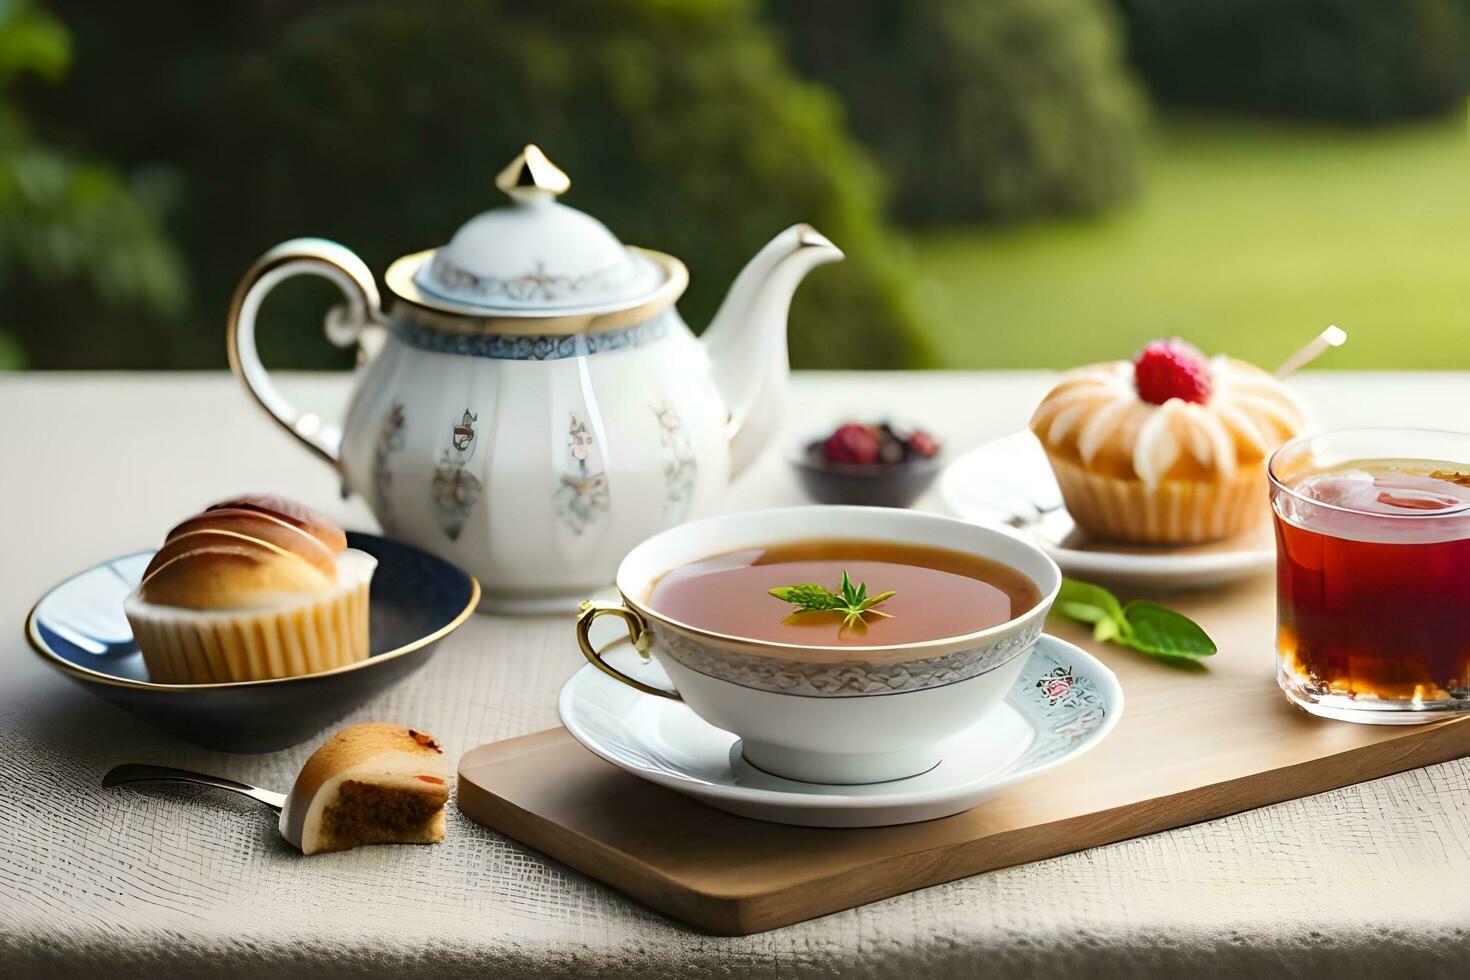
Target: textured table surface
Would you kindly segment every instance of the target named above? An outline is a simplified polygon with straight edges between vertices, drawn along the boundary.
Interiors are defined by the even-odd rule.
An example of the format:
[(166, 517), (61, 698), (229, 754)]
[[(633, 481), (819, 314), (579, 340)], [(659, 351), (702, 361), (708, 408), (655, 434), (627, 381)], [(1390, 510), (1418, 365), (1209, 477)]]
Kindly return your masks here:
[[(263, 756), (232, 756), (195, 748), (154, 731), (48, 670), (27, 650), (20, 631), (26, 610), (44, 588), (95, 560), (153, 544), (162, 530), (206, 501), (245, 489), (275, 489), (318, 505), (353, 528), (375, 526), (360, 501), (340, 501), (332, 474), (282, 435), (223, 375), (0, 375), (0, 618), (12, 625), (0, 643), (0, 976), (264, 975), (727, 976), (1053, 975), (1232, 974), (1464, 976), (1470, 959), (1470, 761), (1462, 760), (1179, 830), (951, 883), (761, 935), (729, 940), (699, 935), (450, 812), (449, 840), (439, 847), (382, 847), (304, 859), (279, 840), (267, 813), (206, 791), (99, 789), (100, 774), (122, 760), (174, 764), (284, 789), (314, 745)], [(446, 642), (429, 666), (349, 719), (407, 722), (437, 733), (452, 752), (554, 725), (557, 689), (581, 663), (567, 618), (476, 618)], [(1051, 377), (1041, 373), (798, 375), (791, 402), (792, 438), (845, 415), (897, 413), (926, 423), (956, 451), (1020, 428)], [(1299, 385), (1325, 423), (1464, 425), (1470, 374), (1321, 374), (1303, 375)], [(800, 501), (799, 492), (778, 453), (769, 454), (728, 496), (731, 510)], [(297, 399), (329, 409), (345, 390), (345, 378), (296, 376), (285, 385)]]

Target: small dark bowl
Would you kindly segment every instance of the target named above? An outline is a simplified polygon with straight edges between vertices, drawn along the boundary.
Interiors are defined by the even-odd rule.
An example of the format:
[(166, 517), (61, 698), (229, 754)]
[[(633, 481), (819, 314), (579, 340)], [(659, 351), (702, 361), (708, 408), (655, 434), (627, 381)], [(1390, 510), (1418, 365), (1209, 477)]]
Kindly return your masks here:
[(106, 561), (76, 575), (50, 590), (33, 608), (26, 622), (27, 639), (41, 660), (97, 696), (186, 741), (229, 752), (255, 753), (273, 751), (301, 743), (427, 663), (439, 642), (471, 616), (481, 593), (476, 579), (446, 561), (411, 546), (369, 534), (348, 532), (348, 544), (379, 559), (370, 587), (370, 656), (364, 661), (317, 674), (257, 681), (196, 684), (153, 684), (122, 610), (124, 597), (134, 589), (154, 552), (150, 550)]
[(930, 486), (941, 469), (940, 453), (928, 458), (918, 457), (897, 463), (864, 465), (831, 462), (825, 458), (823, 438), (796, 446), (788, 456), (808, 496), (822, 503), (877, 506), (904, 508), (911, 506)]

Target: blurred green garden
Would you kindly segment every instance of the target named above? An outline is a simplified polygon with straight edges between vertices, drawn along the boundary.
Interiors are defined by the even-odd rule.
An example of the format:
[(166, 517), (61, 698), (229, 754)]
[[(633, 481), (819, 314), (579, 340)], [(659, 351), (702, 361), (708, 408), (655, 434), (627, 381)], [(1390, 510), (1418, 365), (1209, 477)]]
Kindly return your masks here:
[[(194, 368), (223, 366), (223, 317), (237, 279), (256, 256), (277, 241), (307, 233), (344, 242), (380, 272), (397, 255), (443, 243), (468, 216), (498, 203), (492, 177), (526, 141), (538, 142), (574, 180), (565, 201), (602, 219), (625, 241), (674, 252), (691, 266), (692, 286), (680, 309), (698, 330), (743, 261), (780, 227), (806, 219), (843, 246), (850, 260), (812, 275), (792, 313), (792, 361), (803, 368), (1054, 367), (1126, 355), (1154, 336), (1178, 335), (1270, 366), (1333, 321), (1353, 338), (1325, 367), (1470, 369), (1470, 0), (546, 0), (533, 6), (488, 0), (323, 0), (307, 5), (258, 0), (140, 8), (101, 0), (0, 0), (0, 368)], [(268, 364), (326, 368), (344, 363), (319, 332), (331, 288), (296, 280), (274, 298), (261, 348)]]

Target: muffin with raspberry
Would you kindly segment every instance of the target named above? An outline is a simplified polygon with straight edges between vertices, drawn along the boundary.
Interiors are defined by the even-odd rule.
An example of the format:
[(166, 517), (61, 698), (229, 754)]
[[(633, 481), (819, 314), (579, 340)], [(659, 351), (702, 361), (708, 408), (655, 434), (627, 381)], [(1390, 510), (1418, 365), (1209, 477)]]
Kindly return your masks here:
[(1250, 527), (1265, 512), (1265, 460), (1276, 447), (1303, 431), (1305, 415), (1289, 390), (1270, 374), (1254, 366), (1222, 355), (1210, 359), (1181, 340), (1152, 341), (1135, 359), (1088, 366), (1066, 374), (1035, 411), (1029, 426), (1043, 445), (1073, 520), (1092, 536), (1127, 542), (1155, 544), (1193, 544), (1230, 537)]

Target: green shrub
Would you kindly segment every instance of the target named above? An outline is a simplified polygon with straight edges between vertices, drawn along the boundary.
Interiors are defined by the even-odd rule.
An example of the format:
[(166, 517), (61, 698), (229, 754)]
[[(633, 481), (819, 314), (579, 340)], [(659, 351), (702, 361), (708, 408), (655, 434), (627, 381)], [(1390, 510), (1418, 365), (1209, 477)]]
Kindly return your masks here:
[(841, 94), (851, 126), (881, 164), (892, 185), (899, 214), (913, 220), (956, 220), (978, 217), (1010, 218), (1049, 212), (1095, 210), (1128, 196), (1138, 186), (1143, 102), (1121, 59), (1116, 25), (1110, 11), (1095, 0), (769, 0), (768, 14), (787, 28), (797, 67)]
[(1133, 59), (1160, 101), (1183, 105), (1217, 107), (1329, 119), (1370, 122), (1439, 111), (1453, 105), (1470, 90), (1470, 0), (1121, 0)]
[[(881, 223), (878, 179), (860, 147), (845, 133), (835, 99), (793, 76), (776, 41), (743, 0), (552, 0), (531, 4), (475, 0), (420, 5), (378, 0), (368, 3), (319, 5), (302, 14), (277, 5), (256, 8), (245, 24), (236, 4), (160, 27), (100, 4), (80, 5), (99, 48), (91, 98), (56, 110), (137, 155), (165, 153), (189, 175), (188, 215), (176, 227), (197, 267), (197, 322), (208, 347), (183, 347), (187, 363), (221, 362), (223, 315), (235, 283), (254, 256), (280, 239), (309, 233), (342, 241), (380, 272), (397, 255), (443, 243), (470, 215), (504, 201), (492, 178), (525, 142), (537, 142), (573, 179), (566, 202), (604, 220), (622, 240), (675, 253), (689, 264), (693, 282), (680, 310), (697, 329), (707, 321), (739, 268), (768, 238), (794, 221), (809, 221), (845, 249), (849, 262), (817, 271), (800, 293), (792, 318), (792, 357), (801, 366), (902, 367), (924, 359), (906, 299), (908, 276)], [(306, 287), (286, 290), (269, 312), (261, 343), (266, 360), (307, 366), (333, 363), (319, 332), (324, 293)]]
[(124, 176), (107, 164), (37, 138), (29, 121), (16, 104), (15, 89), (27, 81), (54, 85), (66, 76), (72, 59), (72, 39), (61, 22), (32, 0), (0, 2), (0, 307), (7, 311), (0, 323), (0, 370), (16, 369), (76, 342), (67, 332), (54, 330), (46, 317), (36, 315), (31, 302), (44, 292), (83, 300), (92, 307), (105, 307), (111, 320), (175, 314), (183, 307), (187, 292), (181, 259), (161, 231), (158, 218), (168, 209), (170, 182), (166, 173), (145, 169)]

